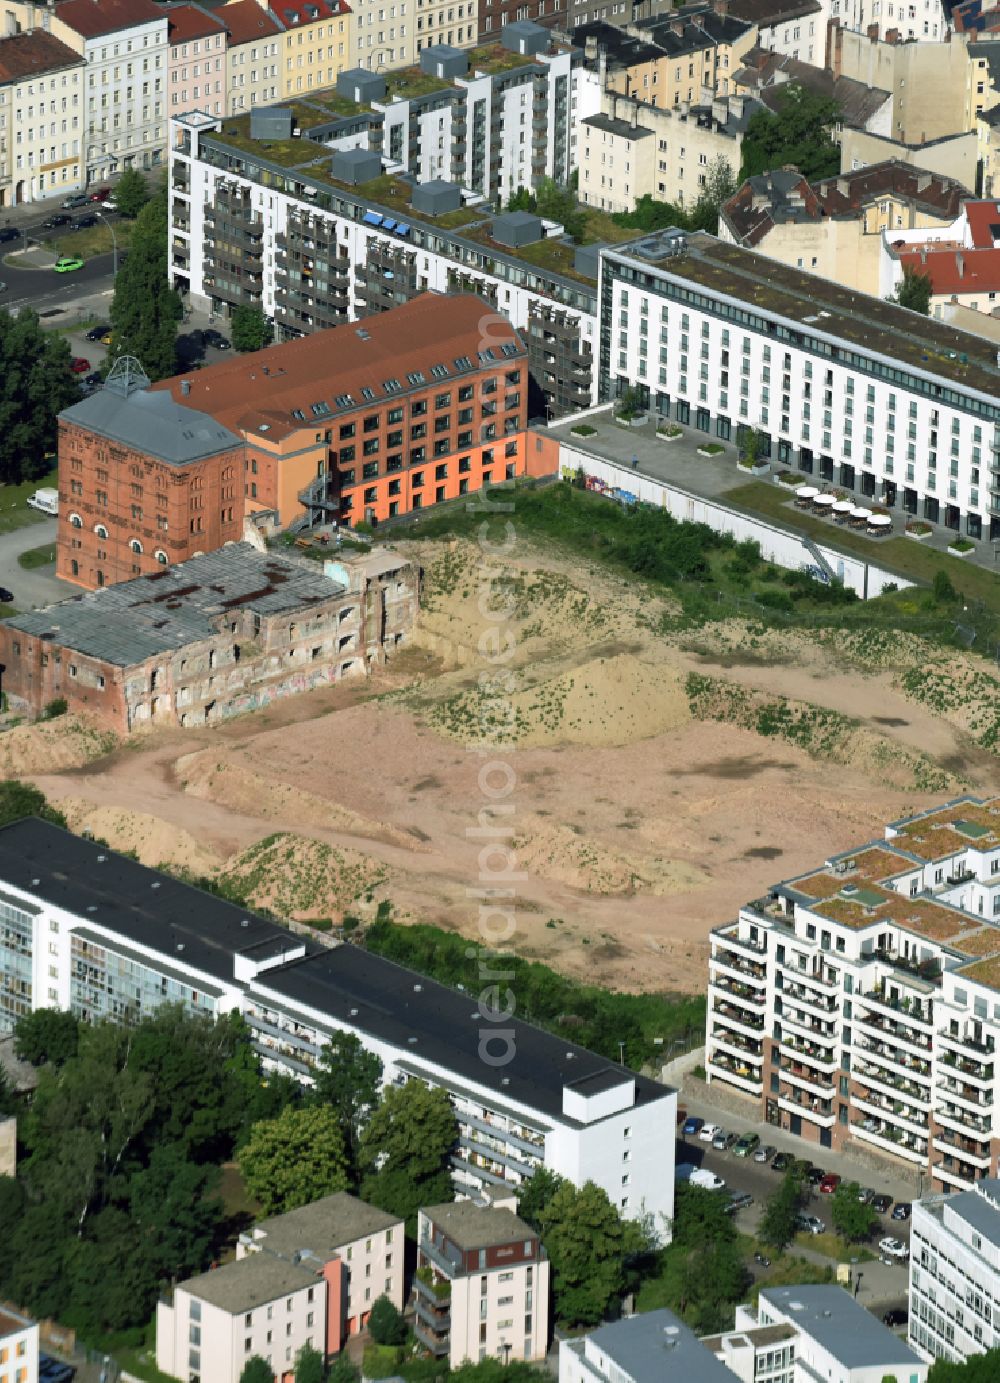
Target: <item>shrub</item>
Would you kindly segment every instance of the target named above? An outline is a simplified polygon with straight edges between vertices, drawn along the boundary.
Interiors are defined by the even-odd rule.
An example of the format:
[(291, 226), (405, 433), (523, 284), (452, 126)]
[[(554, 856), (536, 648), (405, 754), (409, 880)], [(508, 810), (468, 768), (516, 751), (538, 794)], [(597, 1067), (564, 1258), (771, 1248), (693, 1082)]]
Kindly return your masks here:
[(42, 717), (46, 720), (50, 720), (66, 714), (68, 709), (68, 703), (65, 697), (56, 697), (45, 705)]
[(368, 1321), (368, 1330), (375, 1343), (384, 1346), (401, 1345), (406, 1340), (407, 1329), (401, 1313), (387, 1296), (383, 1295), (377, 1298), (373, 1304)]
[(577, 435), (584, 436), (591, 436), (596, 434), (597, 429), (584, 422), (571, 428), (571, 432)]

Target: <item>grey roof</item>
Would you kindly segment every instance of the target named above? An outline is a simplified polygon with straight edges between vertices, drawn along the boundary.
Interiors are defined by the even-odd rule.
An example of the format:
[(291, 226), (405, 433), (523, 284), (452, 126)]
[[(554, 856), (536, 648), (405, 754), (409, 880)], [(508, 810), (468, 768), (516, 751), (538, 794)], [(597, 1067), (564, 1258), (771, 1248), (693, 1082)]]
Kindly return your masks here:
[(904, 1366), (920, 1366), (921, 1359), (909, 1346), (862, 1306), (842, 1286), (830, 1284), (767, 1288), (762, 1289), (758, 1297), (810, 1336), (845, 1368)]
[(1000, 125), (1000, 102), (987, 110), (981, 112), (979, 118), (991, 127), (995, 127)]
[(317, 1284), (317, 1272), (268, 1255), (251, 1254), (244, 1258), (187, 1280), (179, 1284), (180, 1289), (224, 1311), (234, 1314), (250, 1311), (288, 1294)]
[(464, 1251), (523, 1242), (537, 1238), (535, 1231), (509, 1209), (481, 1205), (470, 1199), (422, 1207), (422, 1213), (456, 1245)]
[(599, 1327), (588, 1338), (635, 1383), (662, 1383), (665, 1378), (683, 1379), (685, 1383), (733, 1383), (733, 1373), (703, 1346), (693, 1331), (668, 1309), (660, 1309)]
[(324, 1261), (333, 1257), (336, 1250), (368, 1235), (384, 1231), (402, 1224), (402, 1219), (373, 1206), (344, 1191), (327, 1196), (295, 1210), (260, 1221), (249, 1236), (257, 1248), (281, 1258), (289, 1258), (304, 1250)]
[(949, 1194), (941, 1208), (962, 1219), (980, 1235), (994, 1245), (1000, 1246), (1000, 1178), (985, 1178), (976, 1183), (976, 1189)]
[(242, 445), (242, 439), (208, 415), (175, 402), (168, 391), (143, 388), (119, 389), (107, 383), (91, 395), (63, 411), (60, 418), (95, 432), (114, 441), (149, 454), (170, 465), (185, 465)]
[(617, 137), (630, 140), (636, 140), (646, 137), (651, 137), (653, 133), (650, 129), (638, 125), (634, 125), (629, 121), (622, 119), (618, 119), (602, 113), (584, 119), (583, 124), (613, 134)]
[(13, 628), (124, 669), (213, 636), (234, 610), (247, 609), (265, 616), (297, 610), (336, 598), (346, 588), (323, 574), (321, 567), (258, 552), (252, 545), (238, 542), (157, 572), (82, 594), (37, 611), (14, 616), (5, 622)]

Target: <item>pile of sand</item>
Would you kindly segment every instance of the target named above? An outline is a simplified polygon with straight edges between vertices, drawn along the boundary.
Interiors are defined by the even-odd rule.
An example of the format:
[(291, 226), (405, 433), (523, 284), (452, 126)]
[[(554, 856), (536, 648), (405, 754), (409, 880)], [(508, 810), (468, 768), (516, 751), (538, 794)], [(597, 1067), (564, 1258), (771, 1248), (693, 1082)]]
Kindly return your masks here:
[(269, 778), (238, 762), (223, 750), (207, 749), (183, 756), (175, 763), (175, 775), (186, 793), (221, 805), (239, 813), (298, 826), (331, 830), (378, 841), (412, 850), (420, 847), (412, 835), (386, 823), (372, 820), (318, 795)]
[(82, 767), (110, 753), (118, 745), (114, 734), (96, 728), (81, 717), (66, 715), (51, 721), (16, 727), (0, 735), (0, 777), (16, 778)]
[(265, 908), (281, 917), (304, 921), (326, 918), (338, 921), (362, 898), (367, 897), (386, 877), (385, 867), (377, 860), (348, 848), (336, 848), (321, 842), (289, 833), (282, 833), (267, 838), (229, 861), (219, 875), (220, 881), (237, 884), (255, 908)]
[(631, 895), (641, 891), (661, 895), (685, 891), (708, 881), (704, 873), (686, 862), (658, 857), (628, 856), (569, 827), (532, 815), (520, 818), (521, 832), (514, 841), (519, 868), (526, 870), (533, 876), (547, 879), (580, 891), (611, 895)]
[(115, 850), (132, 853), (145, 865), (185, 871), (200, 876), (213, 874), (220, 863), (219, 856), (186, 831), (158, 817), (111, 806), (99, 806), (84, 798), (69, 797), (59, 800), (58, 807), (66, 816), (69, 828), (78, 834), (86, 831)]

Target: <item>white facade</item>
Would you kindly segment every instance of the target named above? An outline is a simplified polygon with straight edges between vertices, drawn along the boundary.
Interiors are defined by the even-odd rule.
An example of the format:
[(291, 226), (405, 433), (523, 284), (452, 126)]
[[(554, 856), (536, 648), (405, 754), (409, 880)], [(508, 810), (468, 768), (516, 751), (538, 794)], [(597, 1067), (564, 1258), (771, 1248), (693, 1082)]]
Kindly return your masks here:
[(794, 1383), (814, 1383), (817, 1378), (834, 1383), (883, 1383), (890, 1375), (900, 1383), (926, 1383), (928, 1366), (888, 1328), (855, 1301), (848, 1291), (838, 1285), (766, 1288), (760, 1292), (756, 1317), (748, 1307), (737, 1308), (736, 1325), (788, 1325), (796, 1331)]
[(3, 1308), (0, 1312), (0, 1383), (38, 1383), (39, 1371), (39, 1328), (37, 1323)]
[(928, 1197), (913, 1204), (910, 1244), (909, 1342), (924, 1358), (962, 1361), (972, 1355), (1000, 1348), (1000, 1183), (995, 1178), (978, 1182), (971, 1191)]

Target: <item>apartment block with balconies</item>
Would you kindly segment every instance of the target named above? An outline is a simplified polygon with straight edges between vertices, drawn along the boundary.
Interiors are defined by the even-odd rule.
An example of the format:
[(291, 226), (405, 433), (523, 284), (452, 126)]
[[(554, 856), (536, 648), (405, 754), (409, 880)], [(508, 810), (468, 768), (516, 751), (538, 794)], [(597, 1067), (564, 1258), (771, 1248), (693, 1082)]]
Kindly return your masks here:
[(918, 1166), (941, 1189), (961, 1188), (997, 1171), (1000, 1131), (995, 1116), (1000, 1028), (1000, 907), (1000, 799), (981, 801), (967, 797), (887, 826), (884, 839), (833, 857), (817, 870), (774, 886), (768, 896), (743, 907), (736, 921), (712, 933), (706, 1035), (707, 1079), (722, 1082), (757, 1102), (764, 1120), (828, 1149), (852, 1141)]

